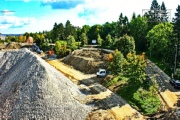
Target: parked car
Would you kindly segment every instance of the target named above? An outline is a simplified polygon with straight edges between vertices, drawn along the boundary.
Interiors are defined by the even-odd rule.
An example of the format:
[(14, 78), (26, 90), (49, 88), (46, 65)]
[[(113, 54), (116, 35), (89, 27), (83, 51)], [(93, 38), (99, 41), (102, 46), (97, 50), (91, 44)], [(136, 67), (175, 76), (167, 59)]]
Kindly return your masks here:
[(108, 74), (107, 73), (105, 69), (98, 69), (100, 70), (96, 73), (97, 77), (104, 77)]
[(175, 87), (173, 88), (180, 88), (180, 80), (178, 80), (172, 78), (168, 81)]

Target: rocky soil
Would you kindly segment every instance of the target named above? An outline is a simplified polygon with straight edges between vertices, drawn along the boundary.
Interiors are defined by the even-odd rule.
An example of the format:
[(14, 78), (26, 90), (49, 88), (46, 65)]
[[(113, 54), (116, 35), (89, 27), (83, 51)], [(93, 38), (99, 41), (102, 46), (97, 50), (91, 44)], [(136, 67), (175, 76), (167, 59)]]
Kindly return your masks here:
[(77, 50), (75, 51), (67, 57), (66, 58), (63, 62), (74, 67), (76, 69), (84, 73), (88, 74), (92, 74), (96, 73), (99, 69), (99, 68), (103, 68), (106, 69), (107, 67), (107, 61), (108, 53), (104, 52), (105, 51), (100, 50), (80, 49), (82, 50)]
[(0, 52), (0, 119), (12, 119), (16, 120), (25, 119), (41, 119), (76, 120), (83, 120), (87, 117), (89, 112), (92, 110), (92, 106), (85, 105), (85, 104), (81, 102), (85, 99), (86, 95), (81, 92), (77, 86), (62, 74), (38, 56), (27, 49), (23, 49), (10, 51), (6, 52)]

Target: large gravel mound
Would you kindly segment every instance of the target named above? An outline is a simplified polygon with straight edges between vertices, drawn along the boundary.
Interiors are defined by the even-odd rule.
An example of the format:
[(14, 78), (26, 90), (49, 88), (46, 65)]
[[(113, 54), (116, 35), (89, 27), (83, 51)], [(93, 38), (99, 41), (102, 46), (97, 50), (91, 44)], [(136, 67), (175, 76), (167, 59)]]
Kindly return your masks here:
[(85, 95), (81, 93), (76, 85), (74, 84), (67, 78), (53, 67), (51, 66), (42, 59), (33, 53), (26, 49), (21, 49), (19, 50), (9, 51), (4, 53), (0, 52), (0, 119), (8, 118), (16, 120), (25, 119), (41, 119), (45, 120), (47, 119), (70, 120), (84, 120), (88, 114), (91, 110), (91, 107), (84, 104), (80, 102), (85, 99)]

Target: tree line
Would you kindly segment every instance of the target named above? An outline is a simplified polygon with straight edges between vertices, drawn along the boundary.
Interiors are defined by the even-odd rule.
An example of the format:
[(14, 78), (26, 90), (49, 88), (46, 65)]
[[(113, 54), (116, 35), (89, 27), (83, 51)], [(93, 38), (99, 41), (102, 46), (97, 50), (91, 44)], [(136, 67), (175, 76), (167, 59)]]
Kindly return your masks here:
[[(32, 36), (37, 45), (42, 47), (40, 48), (46, 50), (50, 49), (47, 43), (57, 43), (57, 41), (63, 41), (71, 43), (67, 45), (67, 48), (73, 50), (79, 48), (79, 46), (87, 45), (92, 43), (92, 40), (96, 40), (99, 45), (104, 48), (114, 49), (115, 51), (116, 47), (119, 51), (125, 51), (121, 47), (122, 43), (119, 42), (120, 38), (126, 35), (133, 37), (135, 46), (135, 51), (140, 52), (145, 52), (149, 56), (161, 60), (164, 65), (166, 65), (167, 69), (171, 72), (175, 67), (174, 73), (177, 73), (179, 71), (180, 63), (180, 41), (180, 6), (178, 5), (174, 14), (175, 16), (172, 21), (169, 20), (168, 11), (163, 1), (161, 5), (156, 0), (152, 0), (152, 3), (149, 10), (143, 15), (137, 15), (134, 12), (130, 21), (127, 16), (120, 13), (118, 20), (113, 22), (107, 22), (101, 25), (97, 24), (91, 26), (89, 25), (84, 25), (81, 27), (75, 26), (71, 24), (70, 20), (67, 20), (65, 24), (61, 23), (55, 23), (52, 30), (48, 31), (45, 31), (37, 33), (26, 33), (18, 38), (9, 36), (6, 41), (14, 41), (23, 42), (30, 36)], [(124, 45), (128, 43), (123, 43)], [(177, 54), (175, 58), (176, 52)], [(123, 41), (126, 42), (128, 41)], [(176, 60), (176, 65), (175, 63)]]

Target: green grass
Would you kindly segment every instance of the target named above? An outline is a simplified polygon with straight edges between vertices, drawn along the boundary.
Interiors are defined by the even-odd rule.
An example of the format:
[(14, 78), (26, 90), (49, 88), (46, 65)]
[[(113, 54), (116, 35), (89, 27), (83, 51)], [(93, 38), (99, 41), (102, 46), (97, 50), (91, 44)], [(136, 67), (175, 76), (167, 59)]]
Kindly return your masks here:
[(156, 65), (163, 71), (168, 75), (171, 76), (172, 71), (169, 70), (165, 64), (166, 63), (161, 62), (163, 61), (156, 58), (150, 57), (147, 58), (150, 60)]
[(106, 83), (105, 86), (108, 87), (115, 84), (120, 81), (122, 81), (126, 82), (128, 79), (124, 77), (118, 76), (115, 77), (111, 80)]

